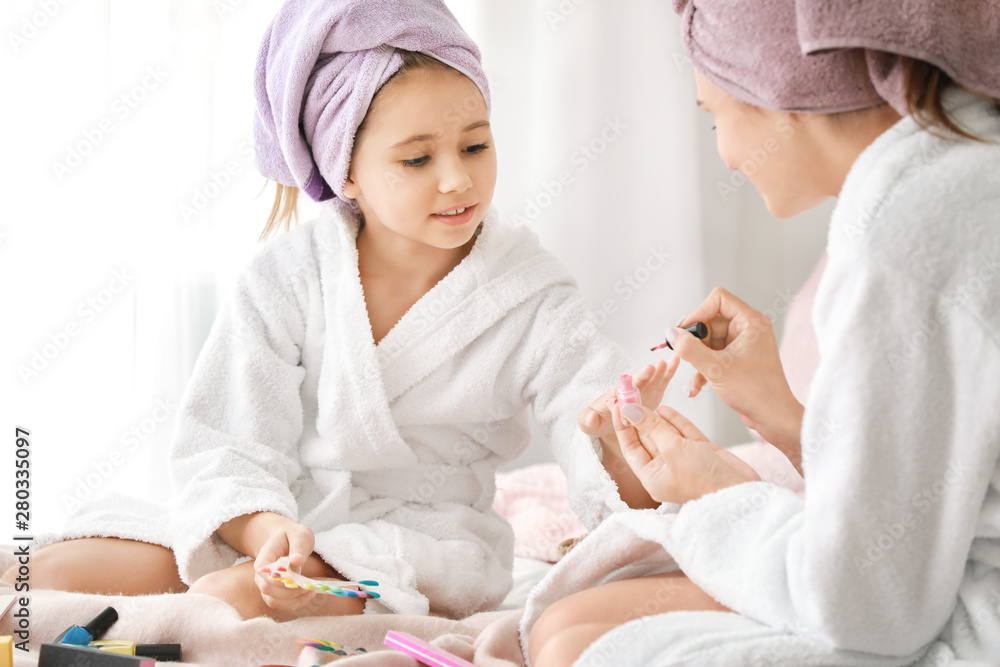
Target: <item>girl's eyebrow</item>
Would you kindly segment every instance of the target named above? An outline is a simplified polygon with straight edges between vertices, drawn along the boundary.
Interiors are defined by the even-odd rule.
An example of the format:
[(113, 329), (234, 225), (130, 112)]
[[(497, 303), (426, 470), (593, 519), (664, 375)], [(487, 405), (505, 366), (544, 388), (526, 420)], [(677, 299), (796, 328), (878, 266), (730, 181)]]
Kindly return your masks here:
[[(432, 140), (436, 138), (439, 133), (435, 134), (421, 134), (412, 136), (409, 138), (393, 145), (389, 148), (395, 148), (404, 146), (413, 143)], [(461, 133), (465, 133), (481, 127), (486, 127), (490, 126), (489, 120), (480, 120), (472, 123), (463, 129)]]

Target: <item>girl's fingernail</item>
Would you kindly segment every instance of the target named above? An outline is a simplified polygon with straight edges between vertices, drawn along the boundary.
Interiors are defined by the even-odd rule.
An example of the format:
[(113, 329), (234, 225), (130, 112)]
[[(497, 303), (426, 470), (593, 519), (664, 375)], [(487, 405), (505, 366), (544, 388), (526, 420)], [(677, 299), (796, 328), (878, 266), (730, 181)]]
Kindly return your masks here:
[(632, 423), (636, 423), (642, 420), (644, 415), (643, 410), (637, 405), (632, 403), (628, 403), (620, 409), (622, 417)]
[(687, 397), (690, 399), (694, 397), (694, 389), (690, 384), (687, 388), (686, 393)]
[(683, 317), (679, 319), (676, 324), (675, 327), (679, 327), (682, 325), (686, 318), (684, 317)]

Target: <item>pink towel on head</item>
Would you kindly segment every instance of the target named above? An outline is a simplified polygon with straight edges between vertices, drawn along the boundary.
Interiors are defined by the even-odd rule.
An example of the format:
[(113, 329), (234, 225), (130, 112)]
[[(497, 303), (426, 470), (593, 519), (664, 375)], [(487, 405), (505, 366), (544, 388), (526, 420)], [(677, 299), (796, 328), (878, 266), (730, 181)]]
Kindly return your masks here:
[(899, 56), (910, 56), (939, 66), (956, 82), (980, 93), (1000, 99), (1000, 4), (994, 0), (907, 0), (673, 0), (675, 11), (681, 15), (685, 50), (697, 70), (721, 89), (744, 102), (774, 110), (794, 112), (833, 113), (865, 108), (888, 101), (902, 116), (908, 113), (903, 95)]
[(314, 200), (321, 201), (337, 196), (344, 199), (342, 190), (347, 175), (356, 131), (363, 120), (377, 90), (400, 68), (401, 60), (394, 48), (427, 53), (469, 77), (478, 86), (489, 109), (489, 92), (479, 50), (441, 0), (286, 0), (264, 35), (258, 55), (255, 74), (256, 113), (254, 127), (256, 163), (262, 174), (280, 183), (301, 188)]
[(681, 16), (683, 45), (695, 68), (715, 85), (735, 98), (759, 107), (790, 112), (832, 112), (853, 110), (872, 106), (873, 93), (866, 87), (863, 67), (855, 55), (839, 52), (807, 57), (802, 54), (797, 39), (796, 7), (792, 0), (673, 0), (674, 9)]
[(805, 54), (825, 53), (837, 49), (864, 49), (870, 77), (878, 94), (902, 114), (907, 114), (899, 56), (907, 56), (936, 65), (957, 82), (975, 92), (1000, 99), (1000, 4), (995, 0), (897, 0), (891, 3), (880, 0), (795, 0), (798, 22), (798, 40)]

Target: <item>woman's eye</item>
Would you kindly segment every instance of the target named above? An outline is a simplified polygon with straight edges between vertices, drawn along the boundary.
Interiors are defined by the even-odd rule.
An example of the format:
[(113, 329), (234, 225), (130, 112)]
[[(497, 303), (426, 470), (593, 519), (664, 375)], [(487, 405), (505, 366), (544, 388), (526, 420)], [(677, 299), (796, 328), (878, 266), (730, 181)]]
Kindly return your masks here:
[(423, 165), (430, 159), (429, 156), (423, 156), (418, 158), (403, 160), (402, 163), (404, 166), (411, 167), (418, 167)]
[(489, 145), (483, 144), (478, 144), (464, 148), (463, 151), (470, 154), (477, 154), (487, 149)]

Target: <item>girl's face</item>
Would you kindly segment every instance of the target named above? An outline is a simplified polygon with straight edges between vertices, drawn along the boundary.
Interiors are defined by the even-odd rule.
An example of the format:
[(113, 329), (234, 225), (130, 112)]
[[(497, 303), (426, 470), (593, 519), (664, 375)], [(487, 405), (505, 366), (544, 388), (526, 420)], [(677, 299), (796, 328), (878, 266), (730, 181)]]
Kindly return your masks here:
[(715, 120), (719, 155), (730, 169), (741, 171), (763, 197), (770, 212), (778, 218), (792, 217), (821, 203), (838, 192), (839, 188), (834, 189), (825, 162), (828, 118), (820, 114), (793, 114), (768, 110), (743, 103), (722, 90), (696, 71), (695, 75), (699, 106), (711, 113)]
[(455, 71), (436, 68), (422, 68), (406, 72), (385, 85), (377, 95), (356, 141), (344, 194), (357, 201), (367, 225), (379, 225), (407, 239), (441, 249), (458, 248), (470, 240), (486, 213), (494, 193), (497, 165), (485, 102), (478, 88), (470, 79)]

